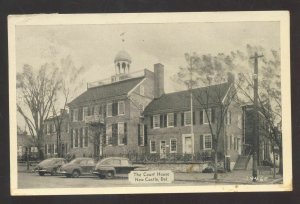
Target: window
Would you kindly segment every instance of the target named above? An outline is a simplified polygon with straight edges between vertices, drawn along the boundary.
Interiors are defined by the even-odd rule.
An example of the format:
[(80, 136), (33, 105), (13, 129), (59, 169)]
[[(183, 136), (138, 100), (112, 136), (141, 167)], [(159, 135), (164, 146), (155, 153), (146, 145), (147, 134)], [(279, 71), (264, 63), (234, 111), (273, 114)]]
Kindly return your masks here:
[(242, 128), (242, 117), (239, 113), (237, 120), (238, 120), (237, 123), (238, 126), (241, 130)]
[(110, 125), (109, 124), (106, 128), (106, 141), (107, 145), (112, 145), (112, 126)]
[(212, 136), (210, 135), (204, 135), (204, 147), (203, 147), (205, 150), (212, 149)]
[(168, 113), (167, 116), (167, 127), (174, 127), (174, 113)]
[(51, 145), (49, 144), (47, 144), (47, 154), (50, 154), (51, 152)]
[(78, 109), (74, 109), (73, 114), (73, 121), (76, 121), (74, 122), (78, 121)]
[[(207, 109), (207, 114), (205, 110), (203, 110), (203, 124), (209, 124), (209, 120), (211, 124), (212, 123), (211, 118), (211, 109)], [(208, 114), (208, 119), (207, 117)]]
[(124, 115), (125, 113), (125, 105), (124, 101), (119, 101), (118, 104), (118, 115)]
[(155, 141), (150, 141), (150, 153), (156, 153), (156, 146)]
[(144, 86), (142, 85), (140, 85), (140, 95), (144, 96)]
[(88, 116), (88, 107), (84, 107), (82, 113), (82, 119), (85, 120), (85, 117)]
[(124, 123), (118, 123), (118, 145), (124, 145)]
[(46, 130), (47, 134), (50, 134), (50, 124), (46, 124), (46, 126), (47, 132)]
[(191, 112), (190, 111), (186, 111), (185, 113), (184, 111), (184, 125), (186, 126), (191, 125)]
[(175, 139), (171, 139), (170, 142), (170, 153), (176, 153), (177, 151), (177, 140)]
[(84, 127), (86, 128), (83, 128), (83, 132), (84, 138), (83, 136), (84, 143), (84, 147), (88, 147), (89, 140), (88, 139), (88, 127)]
[(231, 111), (227, 111), (226, 120), (226, 124), (229, 125), (231, 124)]
[(153, 128), (159, 128), (160, 126), (160, 115), (154, 115), (153, 118)]
[(122, 159), (121, 162), (121, 166), (129, 166), (129, 161), (125, 159)]
[(107, 117), (111, 117), (112, 115), (112, 103), (108, 103), (107, 106), (107, 112), (106, 110), (107, 114)]
[(75, 142), (74, 145), (75, 143), (74, 147), (78, 147), (79, 136), (78, 133), (78, 129), (73, 130), (75, 131)]
[(54, 154), (57, 154), (57, 146), (58, 145), (54, 144)]

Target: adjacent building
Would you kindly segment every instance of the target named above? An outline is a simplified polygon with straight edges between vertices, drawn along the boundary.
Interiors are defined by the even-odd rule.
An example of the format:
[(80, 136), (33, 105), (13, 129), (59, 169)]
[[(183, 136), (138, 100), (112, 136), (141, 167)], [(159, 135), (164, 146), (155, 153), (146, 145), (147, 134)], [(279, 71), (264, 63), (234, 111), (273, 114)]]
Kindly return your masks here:
[(213, 148), (213, 137), (209, 125), (210, 122), (214, 133), (221, 127), (217, 150), (221, 156), (220, 159), (224, 158), (225, 155), (229, 155), (234, 161), (241, 153), (241, 142), (243, 133), (242, 126), (242, 109), (233, 101), (225, 113), (223, 109), (224, 116), (220, 117), (221, 108), (226, 100), (230, 95), (231, 90), (234, 89), (233, 84), (233, 80), (225, 83), (194, 89), (192, 90), (193, 98), (193, 111), (191, 114), (191, 94), (190, 90), (166, 94), (152, 101), (146, 108), (144, 112), (145, 119), (144, 122), (148, 127), (148, 140), (149, 148), (147, 149), (149, 154), (159, 154), (160, 158), (164, 158), (169, 154), (174, 154), (211, 155)]
[[(61, 110), (59, 115), (54, 117), (50, 117), (44, 121), (44, 136), (43, 140), (44, 148), (44, 156), (45, 158), (58, 156), (58, 151), (60, 151), (60, 156), (63, 157), (69, 152), (70, 145), (69, 128), (69, 115), (66, 110)], [(60, 138), (59, 140), (59, 136), (60, 134)]]

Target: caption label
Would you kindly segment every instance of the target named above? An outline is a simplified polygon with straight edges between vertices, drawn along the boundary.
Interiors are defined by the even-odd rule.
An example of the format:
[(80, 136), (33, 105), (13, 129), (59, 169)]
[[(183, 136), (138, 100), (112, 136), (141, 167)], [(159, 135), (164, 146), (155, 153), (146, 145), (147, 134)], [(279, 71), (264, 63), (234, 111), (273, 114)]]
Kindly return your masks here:
[(168, 170), (163, 170), (159, 171), (133, 171), (128, 174), (129, 181), (132, 183), (136, 184), (155, 183), (172, 183), (174, 180), (174, 174), (172, 171)]

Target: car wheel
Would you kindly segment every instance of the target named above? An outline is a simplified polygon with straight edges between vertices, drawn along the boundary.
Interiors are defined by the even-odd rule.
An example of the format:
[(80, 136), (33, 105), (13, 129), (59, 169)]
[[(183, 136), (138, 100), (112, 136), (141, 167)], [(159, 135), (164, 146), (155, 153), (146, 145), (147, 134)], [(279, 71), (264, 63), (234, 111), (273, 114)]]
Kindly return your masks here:
[(105, 178), (110, 179), (114, 178), (114, 172), (113, 171), (109, 171), (105, 174)]
[(41, 176), (44, 176), (46, 174), (43, 172), (39, 172), (40, 177)]
[(72, 173), (72, 177), (74, 178), (78, 178), (80, 175), (80, 174), (79, 170), (74, 170)]
[(51, 174), (50, 172), (51, 176), (55, 176), (57, 173), (56, 169), (54, 169), (56, 168), (52, 169)]

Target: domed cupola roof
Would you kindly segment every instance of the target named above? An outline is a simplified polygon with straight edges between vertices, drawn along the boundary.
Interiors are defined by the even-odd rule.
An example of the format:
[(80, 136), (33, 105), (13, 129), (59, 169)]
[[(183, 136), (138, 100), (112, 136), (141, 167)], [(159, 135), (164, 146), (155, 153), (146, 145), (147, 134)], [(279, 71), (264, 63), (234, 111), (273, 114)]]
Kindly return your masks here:
[(132, 60), (130, 56), (125, 50), (122, 50), (118, 52), (114, 60), (114, 62), (122, 61), (126, 61), (130, 63), (131, 63)]

